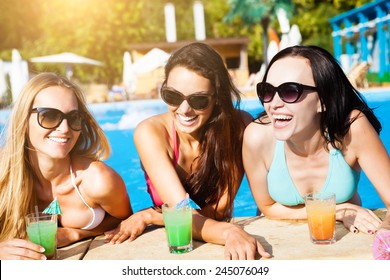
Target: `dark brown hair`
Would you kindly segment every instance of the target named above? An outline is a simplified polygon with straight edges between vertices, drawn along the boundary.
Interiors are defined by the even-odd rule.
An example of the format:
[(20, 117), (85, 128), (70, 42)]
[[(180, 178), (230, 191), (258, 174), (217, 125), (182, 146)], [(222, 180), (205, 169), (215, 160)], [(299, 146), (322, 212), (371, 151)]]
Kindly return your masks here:
[(228, 197), (228, 204), (224, 212), (225, 217), (230, 217), (232, 213), (233, 204), (236, 188), (242, 181), (241, 173), (243, 169), (241, 149), (242, 149), (242, 138), (245, 125), (238, 110), (240, 102), (240, 93), (236, 87), (232, 83), (230, 76), (220, 55), (211, 47), (205, 44), (196, 42), (185, 46), (174, 52), (168, 61), (165, 68), (165, 77), (167, 79), (172, 69), (178, 66), (184, 67), (204, 77), (210, 81), (215, 95), (215, 105), (211, 116), (207, 123), (202, 127), (200, 143), (200, 153), (193, 163), (190, 174), (183, 184), (192, 199), (201, 207), (219, 202), (219, 200), (227, 191)]

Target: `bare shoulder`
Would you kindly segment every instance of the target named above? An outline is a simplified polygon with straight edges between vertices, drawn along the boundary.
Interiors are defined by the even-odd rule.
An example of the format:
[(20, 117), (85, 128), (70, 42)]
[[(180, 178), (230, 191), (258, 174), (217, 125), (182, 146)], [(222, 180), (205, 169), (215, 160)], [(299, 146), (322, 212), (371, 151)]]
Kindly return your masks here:
[(270, 143), (274, 142), (273, 130), (271, 125), (266, 123), (262, 123), (257, 119), (253, 121), (246, 127), (244, 134), (244, 145), (246, 146), (253, 147), (251, 148), (257, 147), (257, 149), (265, 148), (269, 147)]
[(77, 165), (79, 170), (75, 172), (80, 172), (81, 182), (84, 192), (90, 197), (97, 197), (104, 196), (112, 192), (115, 192), (125, 187), (124, 181), (120, 175), (112, 168), (105, 163), (100, 161), (95, 161), (88, 159), (82, 158), (78, 158), (78, 162)]
[(353, 110), (350, 115), (350, 119), (353, 120), (350, 127), (350, 133), (352, 134), (352, 138), (356, 138), (356, 136), (363, 137), (370, 136), (366, 133), (375, 131), (374, 127), (371, 124), (365, 115), (365, 114), (358, 110)]
[(145, 139), (149, 139), (151, 137), (149, 136), (158, 135), (162, 135), (166, 134), (169, 120), (168, 113), (163, 113), (165, 114), (161, 114), (154, 116), (153, 116), (142, 121), (136, 126), (134, 133), (134, 139), (135, 141), (139, 140), (141, 141)]

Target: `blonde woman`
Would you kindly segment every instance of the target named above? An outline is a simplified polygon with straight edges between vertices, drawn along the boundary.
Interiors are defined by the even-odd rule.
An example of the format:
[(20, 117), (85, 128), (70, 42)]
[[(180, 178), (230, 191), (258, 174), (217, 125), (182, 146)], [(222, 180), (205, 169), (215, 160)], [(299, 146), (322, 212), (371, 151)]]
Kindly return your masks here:
[(27, 241), (24, 216), (33, 211), (36, 205), (41, 212), (56, 198), (62, 211), (59, 221), (57, 240), (58, 246), (64, 246), (84, 238), (101, 234), (105, 231), (116, 227), (121, 219), (125, 219), (133, 213), (123, 179), (112, 169), (101, 161), (109, 156), (110, 150), (108, 141), (100, 127), (87, 108), (85, 100), (80, 88), (65, 78), (52, 73), (40, 73), (29, 81), (14, 104), (6, 134), (2, 135), (2, 145), (0, 149), (0, 259), (45, 259), (41, 247)]

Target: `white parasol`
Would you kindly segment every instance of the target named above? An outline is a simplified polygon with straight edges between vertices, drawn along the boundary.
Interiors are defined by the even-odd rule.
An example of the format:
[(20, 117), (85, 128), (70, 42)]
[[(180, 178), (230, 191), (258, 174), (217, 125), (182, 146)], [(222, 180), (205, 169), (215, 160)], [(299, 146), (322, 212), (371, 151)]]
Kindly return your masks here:
[(63, 52), (65, 53), (56, 54), (32, 58), (31, 57), (30, 61), (36, 63), (52, 63), (65, 64), (66, 68), (66, 74), (69, 79), (71, 77), (73, 73), (71, 67), (72, 64), (83, 64), (101, 66), (103, 65), (103, 63), (99, 61), (72, 53), (68, 52)]

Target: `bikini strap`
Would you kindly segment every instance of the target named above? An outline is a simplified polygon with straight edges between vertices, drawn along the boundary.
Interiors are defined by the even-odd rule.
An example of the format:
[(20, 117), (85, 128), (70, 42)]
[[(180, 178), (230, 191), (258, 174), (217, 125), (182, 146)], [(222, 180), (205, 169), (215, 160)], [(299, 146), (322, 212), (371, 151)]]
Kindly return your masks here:
[(85, 200), (82, 196), (75, 182), (74, 174), (73, 173), (72, 167), (70, 164), (70, 169), (71, 183), (74, 188), (78, 194), (80, 198), (83, 202), (88, 208), (92, 209)]

